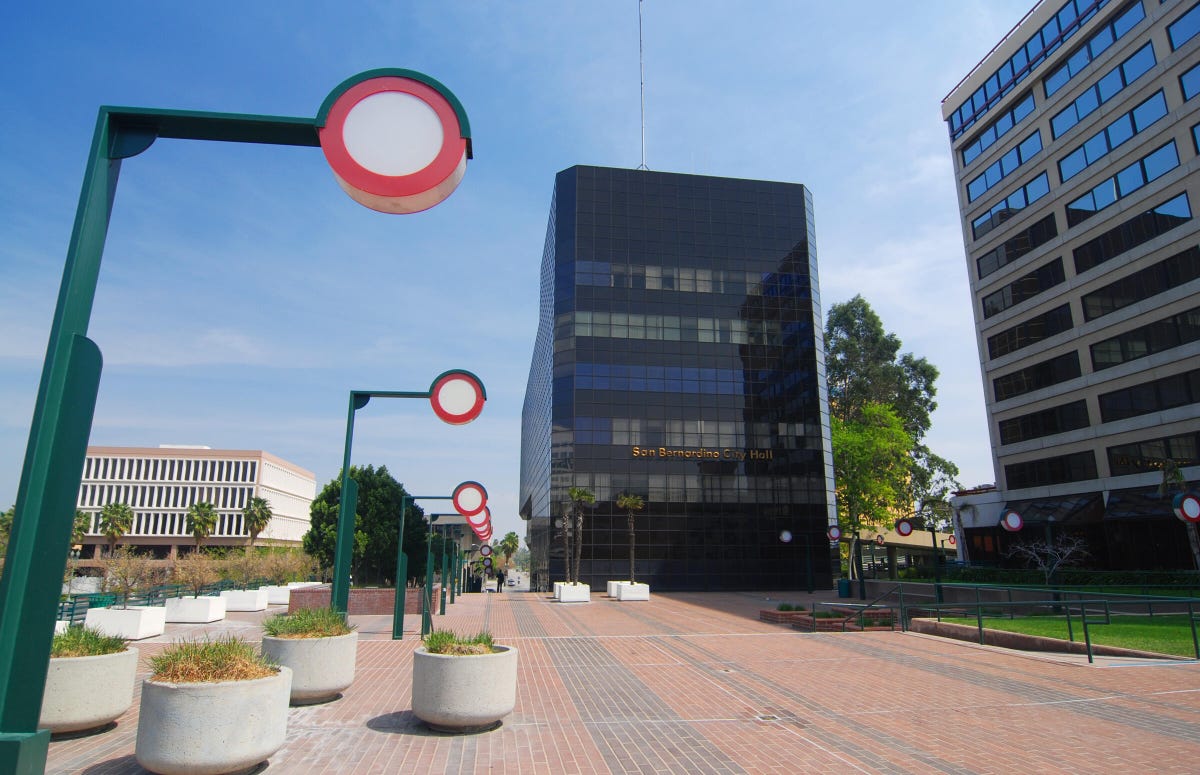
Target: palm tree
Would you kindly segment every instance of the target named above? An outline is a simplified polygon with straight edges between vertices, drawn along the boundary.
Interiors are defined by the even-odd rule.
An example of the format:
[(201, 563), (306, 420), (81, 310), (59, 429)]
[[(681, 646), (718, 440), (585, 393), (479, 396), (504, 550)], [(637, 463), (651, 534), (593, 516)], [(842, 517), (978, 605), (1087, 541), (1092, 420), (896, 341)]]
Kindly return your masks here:
[(586, 488), (570, 487), (568, 493), (571, 504), (571, 509), (574, 520), (574, 554), (573, 569), (568, 558), (569, 580), (573, 583), (579, 583), (582, 549), (582, 534), (585, 508), (594, 505), (596, 499), (594, 494)]
[(617, 506), (626, 511), (628, 518), (630, 569), (629, 579), (631, 583), (636, 583), (635, 574), (635, 535), (634, 512), (643, 510), (645, 504), (641, 496), (634, 494), (622, 494), (617, 497)]
[(505, 558), (505, 567), (508, 568), (512, 556), (519, 550), (520, 544), (520, 537), (514, 532), (509, 532), (499, 541), (498, 548)]
[(112, 555), (120, 538), (131, 530), (134, 522), (134, 510), (128, 505), (123, 503), (115, 502), (104, 505), (100, 514), (100, 531), (105, 537), (109, 546), (109, 555)]
[(273, 516), (269, 502), (263, 497), (252, 497), (247, 506), (243, 509), (244, 525), (249, 535), (248, 551), (252, 548), (257, 537), (268, 525)]
[(85, 539), (87, 532), (90, 530), (92, 522), (92, 515), (88, 512), (77, 510), (75, 516), (72, 530), (71, 541), (72, 545), (82, 544)]
[(187, 512), (187, 519), (188, 529), (194, 537), (197, 550), (201, 547), (204, 541), (215, 531), (217, 523), (217, 513), (213, 504), (205, 502), (196, 502), (190, 506)]

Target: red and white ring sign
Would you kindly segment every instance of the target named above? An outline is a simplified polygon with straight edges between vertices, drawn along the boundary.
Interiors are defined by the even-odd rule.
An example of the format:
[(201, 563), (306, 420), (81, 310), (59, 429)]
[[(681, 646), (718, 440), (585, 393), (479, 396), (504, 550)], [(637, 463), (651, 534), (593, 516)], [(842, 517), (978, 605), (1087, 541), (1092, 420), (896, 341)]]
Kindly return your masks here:
[(1010, 532), (1015, 532), (1021, 530), (1023, 526), (1023, 520), (1020, 514), (1014, 510), (1009, 509), (1003, 514), (1000, 523), (1001, 527)]
[(473, 374), (463, 370), (452, 370), (439, 375), (430, 388), (430, 400), (432, 409), (439, 418), (448, 424), (459, 425), (469, 423), (478, 417), (482, 411), (486, 400), (486, 395), (481, 381)]
[(462, 180), (471, 151), (470, 131), (464, 110), (455, 96), (436, 80), (411, 70), (381, 69), (358, 74), (339, 85), (326, 99), (317, 117), (319, 142), (338, 183), (355, 201), (377, 211), (389, 213), (413, 213), (429, 209), (446, 199)]

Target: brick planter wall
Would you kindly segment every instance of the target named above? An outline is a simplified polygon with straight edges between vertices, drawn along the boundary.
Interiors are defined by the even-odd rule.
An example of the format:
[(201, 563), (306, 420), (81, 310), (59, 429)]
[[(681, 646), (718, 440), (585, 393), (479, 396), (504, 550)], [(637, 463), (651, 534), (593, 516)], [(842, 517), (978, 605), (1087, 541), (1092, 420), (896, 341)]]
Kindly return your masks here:
[(796, 616), (808, 614), (807, 612), (799, 611), (782, 611), (771, 609), (760, 609), (759, 614), (759, 620), (766, 622), (777, 624), (785, 624), (790, 625), (796, 620)]
[[(394, 615), (395, 590), (391, 588), (362, 588), (350, 590), (348, 602), (348, 615)], [(327, 585), (294, 589), (290, 591), (288, 614), (303, 608), (319, 608), (328, 607), (331, 602), (331, 587)], [(410, 589), (406, 590), (404, 610), (406, 614), (421, 614), (423, 589)], [(435, 584), (433, 593), (435, 601), (439, 599), (441, 585)]]

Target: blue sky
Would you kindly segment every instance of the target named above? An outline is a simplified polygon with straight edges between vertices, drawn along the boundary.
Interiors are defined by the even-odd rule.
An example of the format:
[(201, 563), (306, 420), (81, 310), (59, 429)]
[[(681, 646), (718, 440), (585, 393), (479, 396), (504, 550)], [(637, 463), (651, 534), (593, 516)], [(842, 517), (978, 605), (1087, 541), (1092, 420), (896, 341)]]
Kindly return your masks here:
[[(358, 413), (353, 461), (386, 465), (413, 492), (438, 495), (471, 478), (488, 487), (497, 535), (524, 528), (516, 515), (521, 407), (537, 320), (539, 266), (554, 174), (576, 163), (635, 168), (640, 162), (637, 9), (635, 1), (419, 2), (8, 3), (0, 11), (0, 95), (8, 108), (0, 168), (0, 509), (14, 502), (56, 295), (98, 106), (103, 104), (313, 117), (329, 91), (352, 74), (383, 66), (429, 73), (457, 94), (470, 118), (476, 154), (460, 187), (444, 204), (419, 215), (386, 217), (357, 205), (337, 187), (319, 150), (163, 140), (124, 164), (89, 333), (106, 359), (91, 443), (148, 446), (168, 443), (268, 450), (315, 472), (320, 486), (338, 474), (349, 389), (424, 390), (442, 370), (464, 367), (482, 376), (490, 400), (480, 420), (461, 428), (441, 424), (424, 402), (376, 400)], [(644, 4), (647, 163), (653, 170), (801, 182), (814, 193), (821, 291), (826, 306), (862, 293), (908, 350), (931, 360), (941, 371), (931, 447), (960, 465), (964, 486), (994, 481), (947, 134), (939, 112), (941, 98), (1029, 9), (1033, 0), (825, 3), (786, 1), (647, 0)]]

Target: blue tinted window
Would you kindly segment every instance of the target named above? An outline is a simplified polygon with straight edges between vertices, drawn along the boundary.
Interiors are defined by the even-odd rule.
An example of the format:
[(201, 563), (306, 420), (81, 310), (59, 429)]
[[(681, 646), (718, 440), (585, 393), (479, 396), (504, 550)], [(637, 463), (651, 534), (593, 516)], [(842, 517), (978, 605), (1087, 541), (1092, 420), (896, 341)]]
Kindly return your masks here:
[(1193, 6), (1176, 21), (1168, 27), (1168, 34), (1171, 42), (1172, 50), (1176, 50), (1194, 37), (1200, 30), (1200, 3)]
[(1000, 182), (1008, 175), (1033, 157), (1042, 147), (1040, 135), (1040, 131), (1035, 131), (1017, 147), (1012, 149), (967, 184), (968, 202), (973, 201)]
[(1200, 63), (1187, 71), (1180, 78), (1182, 92), (1185, 100), (1189, 100), (1200, 92)]
[[(1075, 0), (1069, 0), (1060, 7), (1057, 15), (1031, 36), (1022, 49), (1000, 65), (987, 79), (984, 87), (980, 87), (975, 93), (950, 115), (947, 121), (952, 140), (956, 140), (1004, 95), (1008, 93), (1045, 59), (1046, 54), (1055, 50), (1080, 29), (1082, 24), (1107, 4), (1109, 0), (1094, 0), (1078, 4)], [(1081, 14), (1079, 5), (1083, 5), (1084, 9)]]
[(1034, 111), (1034, 99), (1032, 93), (1025, 95), (1017, 105), (1003, 114), (981, 132), (977, 139), (962, 149), (962, 157), (964, 167), (969, 164), (1024, 118)]
[(1192, 132), (1194, 144), (1197, 153), (1200, 153), (1200, 123), (1192, 127)]
[(1147, 183), (1156, 179), (1179, 165), (1179, 159), (1173, 140), (1120, 171), (1114, 176), (1101, 182), (1086, 193), (1067, 205), (1068, 226), (1073, 226), (1083, 222), (1099, 211), (1139, 189)]
[(1084, 148), (1080, 147), (1062, 159), (1059, 163), (1060, 179), (1064, 182), (1080, 172), (1087, 167), (1087, 162)]
[(1088, 166), (1102, 158), (1114, 149), (1167, 114), (1167, 108), (1164, 93), (1160, 90), (1131, 111), (1119, 117), (1103, 129), (1091, 137), (1061, 160), (1059, 166), (1061, 180), (1065, 182)]
[(1167, 115), (1167, 107), (1164, 93), (1160, 91), (1153, 96), (1132, 110), (1133, 123), (1136, 132), (1141, 132), (1158, 120)]
[(1084, 70), (1090, 62), (1110, 47), (1114, 41), (1122, 37), (1146, 17), (1141, 1), (1126, 10), (1114, 21), (1098, 30), (1058, 68), (1051, 72), (1042, 82), (1047, 97), (1051, 96), (1069, 82), (1069, 80)]
[(972, 223), (973, 236), (977, 240), (1015, 215), (1019, 211), (1042, 197), (1049, 191), (1048, 174), (1044, 172), (1013, 192), (1005, 199), (995, 204), (985, 213), (974, 219)]
[(1072, 103), (1051, 119), (1052, 135), (1057, 139), (1068, 131), (1102, 104), (1154, 66), (1155, 60), (1152, 43), (1148, 43), (1120, 65), (1107, 73), (1099, 79), (1098, 83), (1084, 92)]

